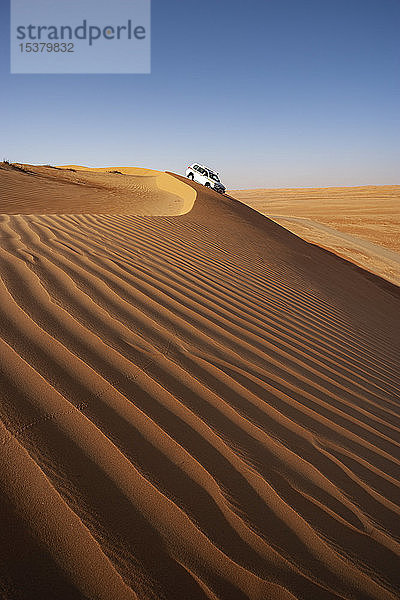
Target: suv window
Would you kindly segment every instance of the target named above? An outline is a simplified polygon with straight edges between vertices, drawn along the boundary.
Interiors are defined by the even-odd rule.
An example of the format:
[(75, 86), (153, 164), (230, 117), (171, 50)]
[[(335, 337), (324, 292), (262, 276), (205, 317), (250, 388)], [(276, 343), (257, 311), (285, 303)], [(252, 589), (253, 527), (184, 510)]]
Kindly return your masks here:
[(209, 174), (210, 178), (217, 182), (220, 182), (220, 180), (218, 176), (214, 173), (210, 171)]
[(205, 170), (201, 167), (199, 167), (198, 170), (200, 174), (204, 175), (206, 173)]
[(193, 169), (199, 171), (199, 166), (195, 164), (194, 166), (193, 164)]

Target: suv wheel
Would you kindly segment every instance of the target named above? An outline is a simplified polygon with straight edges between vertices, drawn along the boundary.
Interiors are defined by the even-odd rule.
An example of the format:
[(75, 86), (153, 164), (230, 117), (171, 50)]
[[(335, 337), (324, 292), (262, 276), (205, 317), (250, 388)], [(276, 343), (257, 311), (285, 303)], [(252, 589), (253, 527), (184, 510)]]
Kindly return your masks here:
[(205, 185), (205, 187), (211, 187), (210, 184), (211, 183), (206, 182)]
[(189, 173), (188, 176), (189, 179), (194, 180), (194, 177), (193, 173)]

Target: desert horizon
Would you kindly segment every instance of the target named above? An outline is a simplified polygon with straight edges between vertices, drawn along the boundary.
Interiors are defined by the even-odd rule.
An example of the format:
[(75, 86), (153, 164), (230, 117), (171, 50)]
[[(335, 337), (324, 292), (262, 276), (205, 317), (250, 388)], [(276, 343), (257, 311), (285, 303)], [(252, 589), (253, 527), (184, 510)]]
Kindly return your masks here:
[(322, 190), (243, 190), (220, 194), (174, 173), (128, 167), (43, 166), (2, 162), (0, 166), (0, 331), (1, 413), (0, 494), (2, 528), (0, 586), (2, 597), (12, 600), (58, 599), (175, 600), (394, 600), (399, 597), (400, 429), (400, 305), (397, 212), (400, 186), (368, 186)]

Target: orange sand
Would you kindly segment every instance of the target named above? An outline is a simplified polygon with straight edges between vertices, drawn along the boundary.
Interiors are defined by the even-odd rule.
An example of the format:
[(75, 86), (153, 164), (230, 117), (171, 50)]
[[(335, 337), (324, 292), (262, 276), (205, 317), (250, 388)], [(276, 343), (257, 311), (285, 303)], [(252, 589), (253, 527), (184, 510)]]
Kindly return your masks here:
[(26, 167), (33, 175), (3, 165), (0, 169), (0, 331), (1, 423), (0, 471), (2, 538), (0, 549), (0, 596), (7, 599), (194, 600), (394, 600), (400, 596), (400, 499), (399, 328), (400, 296), (396, 287), (303, 240), (239, 202), (173, 176), (157, 174), (144, 176)]

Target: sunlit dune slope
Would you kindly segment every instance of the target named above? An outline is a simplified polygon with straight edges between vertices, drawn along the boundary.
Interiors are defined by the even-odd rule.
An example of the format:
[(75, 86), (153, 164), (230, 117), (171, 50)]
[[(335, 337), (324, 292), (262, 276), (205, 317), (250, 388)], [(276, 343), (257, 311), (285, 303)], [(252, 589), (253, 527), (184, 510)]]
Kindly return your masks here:
[[(72, 214), (77, 202), (65, 196), (65, 214), (2, 214), (0, 238), (0, 356), (1, 396), (0, 497), (3, 534), (0, 549), (0, 589), (5, 598), (191, 600), (394, 600), (400, 596), (400, 531), (399, 290), (318, 247), (310, 245), (242, 203), (174, 177), (193, 199), (191, 209), (180, 215)], [(90, 205), (90, 191), (83, 185), (85, 206)]]
[(30, 213), (106, 213), (154, 215), (178, 215), (190, 210), (196, 196), (192, 188), (183, 184), (165, 173), (148, 169), (111, 167), (104, 169), (93, 169), (76, 166), (58, 167), (23, 165), (8, 165), (0, 162), (0, 211), (13, 214)]
[(60, 165), (55, 168), (62, 169), (73, 169), (77, 171), (84, 171), (94, 173), (103, 173), (103, 174), (116, 172), (129, 175), (138, 176), (155, 176), (161, 173), (157, 170), (135, 167), (90, 167), (78, 165)]

